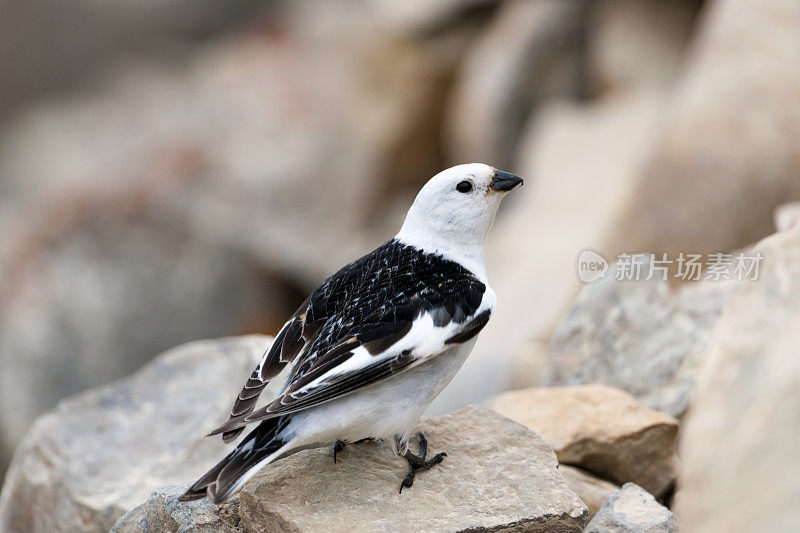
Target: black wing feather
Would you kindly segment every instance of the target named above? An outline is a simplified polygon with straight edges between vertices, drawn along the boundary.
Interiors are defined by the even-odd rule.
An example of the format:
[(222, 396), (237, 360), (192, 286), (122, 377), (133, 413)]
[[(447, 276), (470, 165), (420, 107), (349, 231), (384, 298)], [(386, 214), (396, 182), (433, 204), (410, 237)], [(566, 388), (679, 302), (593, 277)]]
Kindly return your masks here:
[[(230, 419), (211, 434), (221, 433), (230, 440), (239, 434), (245, 424), (267, 417), (307, 408), (375, 382), (405, 369), (414, 359), (407, 353), (369, 365), (354, 373), (335, 376), (319, 387), (299, 393), (300, 389), (348, 359), (355, 348), (363, 345), (373, 356), (382, 353), (408, 333), (414, 320), (423, 313), (430, 312), (437, 327), (453, 323), (462, 324), (477, 313), (487, 287), (460, 264), (391, 240), (374, 251), (346, 266), (320, 285), (281, 331), (259, 369), (254, 372), (234, 405)], [(258, 396), (270, 380), (294, 359), (295, 363), (281, 394), (267, 406), (254, 411)], [(478, 322), (472, 321), (462, 329), (470, 329), (447, 340), (450, 344), (475, 336), (488, 320), (488, 314), (482, 314)]]

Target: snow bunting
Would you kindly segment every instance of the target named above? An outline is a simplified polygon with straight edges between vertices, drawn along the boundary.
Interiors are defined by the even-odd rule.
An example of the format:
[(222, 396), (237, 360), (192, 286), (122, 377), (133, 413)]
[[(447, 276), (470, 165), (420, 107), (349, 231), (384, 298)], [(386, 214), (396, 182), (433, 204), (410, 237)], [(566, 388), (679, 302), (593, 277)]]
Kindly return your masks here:
[[(236, 438), (250, 422), (259, 424), (226, 456), (182, 495), (184, 501), (208, 496), (216, 504), (226, 500), (263, 466), (304, 449), (332, 445), (336, 454), (346, 443), (390, 439), (395, 453), (407, 459), (411, 468), (399, 488), (411, 487), (416, 473), (443, 461), (445, 452), (426, 460), (427, 442), (420, 433), (420, 454), (409, 451), (409, 434), (429, 404), (453, 378), (472, 349), (478, 334), (487, 323), (496, 305), (495, 294), (488, 284), (483, 245), (503, 196), (524, 180), (484, 164), (463, 164), (446, 170), (431, 178), (418, 194), (397, 236), (324, 280), (281, 329), (235, 401), (228, 421), (210, 434), (221, 434), (226, 443)], [(256, 410), (257, 399), (269, 382), (277, 377), (283, 380), (279, 393)]]

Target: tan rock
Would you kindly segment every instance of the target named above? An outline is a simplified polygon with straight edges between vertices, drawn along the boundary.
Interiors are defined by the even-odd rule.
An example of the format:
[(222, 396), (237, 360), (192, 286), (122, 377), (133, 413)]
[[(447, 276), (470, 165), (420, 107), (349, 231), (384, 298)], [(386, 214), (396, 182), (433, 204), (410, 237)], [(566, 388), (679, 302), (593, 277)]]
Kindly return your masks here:
[(106, 532), (122, 514), (143, 501), (159, 486), (186, 482), (201, 475), (222, 456), (227, 448), (219, 439), (208, 439), (203, 436), (223, 421), (242, 383), (271, 341), (269, 337), (248, 336), (190, 343), (165, 353), (131, 376), (106, 386), (91, 390), (60, 402), (57, 408), (37, 419), (15, 454), (0, 494), (0, 530), (7, 532)]
[(705, 532), (795, 531), (800, 513), (800, 457), (797, 444), (800, 439), (800, 357), (800, 227), (763, 239), (754, 249), (763, 254), (759, 279), (747, 282), (725, 308), (704, 356), (706, 362), (700, 372), (696, 391), (682, 429), (680, 481), (676, 501), (676, 513), (686, 531)]
[(652, 495), (634, 483), (627, 483), (609, 497), (600, 510), (585, 528), (584, 533), (678, 533), (678, 521), (670, 510), (658, 503)]
[(601, 385), (586, 385), (570, 387), (536, 388), (504, 393), (487, 402), (488, 406), (500, 413), (533, 429), (553, 447), (561, 463), (579, 466), (591, 472), (621, 482), (632, 481), (646, 488), (655, 495), (662, 496), (675, 481), (677, 420), (662, 413), (638, 405), (632, 396), (622, 391)]
[(592, 475), (582, 469), (567, 465), (561, 464), (559, 467), (559, 471), (562, 475), (571, 489), (588, 507), (588, 515), (590, 520), (599, 510), (602, 505), (613, 492), (620, 487), (608, 481)]
[(202, 501), (195, 509), (174, 502), (180, 492), (174, 488), (158, 491), (144, 504), (122, 517), (115, 527), (115, 531), (153, 530), (167, 521), (167, 515), (180, 525), (213, 524), (222, 528), (233, 521), (243, 531), (343, 532), (358, 531), (507, 531), (579, 532), (586, 521), (586, 507), (570, 490), (559, 472), (555, 456), (547, 444), (530, 430), (484, 408), (470, 407), (442, 417), (422, 421), (419, 429), (429, 438), (430, 451), (447, 450), (448, 456), (439, 466), (418, 476), (413, 487), (398, 494), (397, 490), (407, 467), (404, 460), (394, 456), (387, 443), (348, 446), (333, 463), (330, 449), (308, 450), (269, 465), (245, 485), (240, 496), (215, 511)]

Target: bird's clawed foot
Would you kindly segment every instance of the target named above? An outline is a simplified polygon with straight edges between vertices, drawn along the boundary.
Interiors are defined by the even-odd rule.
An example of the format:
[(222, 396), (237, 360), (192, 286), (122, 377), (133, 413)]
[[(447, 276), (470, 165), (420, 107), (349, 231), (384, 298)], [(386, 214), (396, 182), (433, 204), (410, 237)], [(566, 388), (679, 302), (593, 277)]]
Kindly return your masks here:
[(408, 462), (411, 468), (410, 471), (404, 479), (400, 486), (399, 493), (402, 493), (403, 488), (408, 488), (412, 486), (417, 472), (426, 470), (439, 463), (448, 455), (444, 452), (440, 452), (430, 459), (426, 460), (427, 448), (427, 441), (422, 433), (418, 433), (420, 452), (419, 456), (412, 454), (409, 449), (402, 455)]
[[(337, 454), (343, 450), (348, 443), (341, 440), (337, 440), (334, 445), (333, 451), (333, 455), (334, 463), (338, 462), (337, 461)], [(352, 444), (372, 443), (375, 442), (375, 438), (365, 438), (354, 442)]]

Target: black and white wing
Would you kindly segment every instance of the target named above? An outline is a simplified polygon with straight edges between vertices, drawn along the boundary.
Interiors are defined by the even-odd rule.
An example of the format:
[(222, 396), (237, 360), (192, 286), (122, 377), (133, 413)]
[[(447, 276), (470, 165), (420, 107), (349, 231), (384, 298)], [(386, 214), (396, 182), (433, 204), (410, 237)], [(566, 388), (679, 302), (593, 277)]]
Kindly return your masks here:
[[(344, 268), (321, 285), (280, 332), (271, 348), (254, 371), (236, 402), (229, 421), (211, 434), (222, 433), (226, 441), (236, 437), (247, 423), (309, 408), (377, 382), (429, 360), (454, 345), (469, 341), (486, 325), (495, 305), (494, 293), (470, 272), (455, 262), (416, 249), (393, 240)], [(269, 380), (296, 358), (294, 365), (281, 392), (261, 409), (254, 410), (258, 396)]]
[[(260, 395), (272, 379), (283, 371), (286, 366), (292, 362), (314, 336), (316, 332), (324, 321), (320, 319), (308, 321), (308, 309), (312, 298), (308, 298), (285, 324), (278, 333), (269, 349), (263, 355), (258, 365), (253, 371), (236, 399), (230, 413), (228, 424), (232, 421), (241, 419), (251, 413), (255, 407)], [(224, 432), (216, 430), (210, 434), (222, 433), (222, 437), (225, 442), (229, 442), (236, 438), (244, 429), (244, 424)]]

